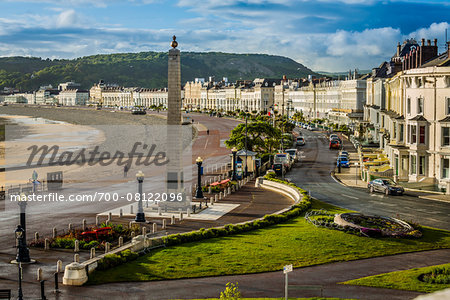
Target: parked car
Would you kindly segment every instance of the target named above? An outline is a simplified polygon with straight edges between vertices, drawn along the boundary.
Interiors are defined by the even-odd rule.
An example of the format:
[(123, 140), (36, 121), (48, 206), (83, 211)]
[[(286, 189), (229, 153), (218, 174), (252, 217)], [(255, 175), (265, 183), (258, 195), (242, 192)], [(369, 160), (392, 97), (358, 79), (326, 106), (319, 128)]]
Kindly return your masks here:
[(404, 188), (396, 183), (390, 179), (376, 179), (374, 180), (369, 182), (368, 185), (369, 192), (375, 192), (373, 191), (381, 192), (387, 195), (391, 194), (394, 195), (403, 195), (404, 191)]
[(331, 134), (329, 138), (330, 142), (332, 139), (337, 139), (335, 138), (340, 139), (338, 135), (336, 134)]
[(348, 159), (349, 157), (349, 153), (346, 151), (342, 151), (338, 154), (341, 156), (344, 156), (342, 155), (347, 156)]
[(329, 144), (329, 149), (339, 149), (341, 148), (341, 144), (339, 140), (331, 140)]
[(350, 166), (349, 160), (347, 156), (343, 155), (337, 158), (337, 164), (338, 168), (339, 166), (347, 168), (351, 167)]
[(274, 163), (272, 167), (272, 168), (275, 172), (277, 175), (281, 175), (286, 173), (286, 169), (284, 167), (283, 169), (283, 164), (281, 163)]
[(289, 154), (287, 153), (276, 153), (274, 157), (274, 163), (283, 163), (286, 170), (286, 171), (290, 170), (292, 164), (290, 159), (289, 158)]
[(296, 138), (296, 146), (303, 146), (305, 145), (305, 141), (304, 137), (300, 136)]
[(130, 112), (134, 115), (145, 115), (146, 113), (145, 109), (136, 108), (134, 109)]
[(299, 159), (297, 152), (297, 149), (293, 149), (295, 148), (291, 149), (287, 149), (285, 150), (288, 154), (289, 152), (290, 157), (293, 157), (291, 158), (295, 161), (293, 162), (297, 162)]

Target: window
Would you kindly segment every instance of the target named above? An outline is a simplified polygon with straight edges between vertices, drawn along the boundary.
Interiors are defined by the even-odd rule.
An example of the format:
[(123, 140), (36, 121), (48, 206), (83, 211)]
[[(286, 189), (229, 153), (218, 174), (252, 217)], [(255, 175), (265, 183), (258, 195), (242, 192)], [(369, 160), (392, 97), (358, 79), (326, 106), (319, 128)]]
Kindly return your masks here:
[(442, 127), (442, 146), (450, 146), (450, 127)]
[(443, 159), (442, 160), (442, 178), (450, 178), (450, 158), (445, 158)]
[(446, 114), (449, 115), (450, 115), (450, 98), (446, 98)]
[(407, 98), (407, 114), (411, 114), (411, 98)]
[(402, 142), (403, 142), (404, 129), (404, 125), (402, 124), (400, 124), (400, 128), (399, 141)]
[(411, 156), (411, 165), (410, 174), (416, 174), (416, 156)]
[(425, 133), (426, 129), (425, 126), (420, 126), (419, 129), (419, 143), (424, 144), (425, 144)]
[(425, 175), (425, 158), (426, 160), (425, 156), (419, 156), (419, 175)]
[(417, 101), (418, 105), (417, 112), (419, 114), (423, 114), (424, 110), (424, 100), (425, 99), (421, 98), (416, 99), (419, 101)]
[(417, 142), (417, 138), (416, 127), (415, 125), (410, 125), (410, 134), (411, 138), (410, 140), (411, 144), (415, 144)]

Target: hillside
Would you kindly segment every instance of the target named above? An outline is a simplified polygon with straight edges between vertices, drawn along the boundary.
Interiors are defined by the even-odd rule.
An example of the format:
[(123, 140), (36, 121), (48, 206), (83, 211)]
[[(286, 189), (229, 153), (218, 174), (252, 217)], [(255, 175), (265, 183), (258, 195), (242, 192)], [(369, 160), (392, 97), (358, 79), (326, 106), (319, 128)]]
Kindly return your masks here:
[[(54, 60), (31, 57), (6, 57), (0, 58), (0, 89), (7, 87), (14, 87), (24, 91), (36, 90), (43, 85), (52, 84), (55, 88), (60, 82), (74, 81), (81, 84), (83, 89), (88, 89), (101, 79), (108, 83), (114, 83), (124, 86), (136, 86), (152, 88), (159, 88), (167, 86), (167, 53), (161, 52), (143, 52), (139, 53), (128, 53), (87, 56), (71, 60), (61, 59)], [(230, 82), (240, 79), (253, 79), (257, 77), (280, 78), (285, 75), (289, 78), (299, 78), (316, 73), (289, 58), (279, 56), (260, 54), (234, 54), (215, 52), (202, 53), (190, 52), (182, 52), (181, 59), (182, 84), (197, 77), (215, 76), (217, 80), (227, 76)]]

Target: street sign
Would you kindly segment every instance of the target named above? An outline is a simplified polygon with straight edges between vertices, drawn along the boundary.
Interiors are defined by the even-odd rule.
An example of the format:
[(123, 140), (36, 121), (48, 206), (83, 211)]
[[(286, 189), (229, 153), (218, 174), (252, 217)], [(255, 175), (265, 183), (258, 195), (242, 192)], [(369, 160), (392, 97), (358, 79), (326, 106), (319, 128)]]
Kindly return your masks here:
[(284, 274), (286, 274), (293, 271), (293, 265), (291, 264), (292, 265), (288, 265), (284, 266), (283, 271)]

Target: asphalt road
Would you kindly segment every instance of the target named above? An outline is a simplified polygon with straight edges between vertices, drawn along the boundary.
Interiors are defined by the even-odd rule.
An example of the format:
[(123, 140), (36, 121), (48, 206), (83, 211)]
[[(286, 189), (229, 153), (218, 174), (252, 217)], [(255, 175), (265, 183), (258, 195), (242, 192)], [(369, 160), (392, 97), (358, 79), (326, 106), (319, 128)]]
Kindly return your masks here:
[[(422, 199), (412, 195), (394, 196), (386, 196), (380, 193), (376, 193), (370, 194), (367, 189), (355, 188), (345, 186), (333, 179), (330, 174), (334, 168), (337, 155), (337, 150), (329, 150), (328, 145), (328, 140), (323, 132), (312, 132), (304, 129), (300, 129), (306, 141), (306, 145), (298, 149), (303, 152), (301, 161), (286, 176), (299, 186), (309, 191), (313, 197), (328, 203), (367, 214), (373, 214), (400, 218), (407, 221), (413, 221), (426, 226), (430, 226), (443, 229), (450, 230), (450, 206), (448, 202), (445, 202)], [(345, 145), (348, 149), (352, 144)]]

